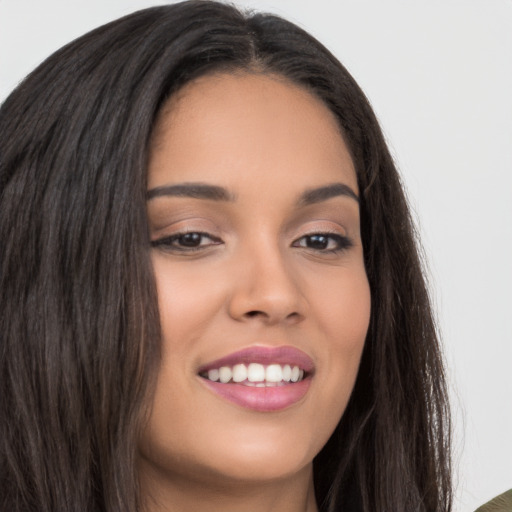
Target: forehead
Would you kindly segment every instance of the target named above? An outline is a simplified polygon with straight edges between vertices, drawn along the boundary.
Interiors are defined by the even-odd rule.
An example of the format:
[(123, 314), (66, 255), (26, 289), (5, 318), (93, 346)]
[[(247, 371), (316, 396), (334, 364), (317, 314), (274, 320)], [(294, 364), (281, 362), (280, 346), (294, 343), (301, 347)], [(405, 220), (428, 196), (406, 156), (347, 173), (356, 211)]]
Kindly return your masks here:
[[(179, 181), (180, 169), (200, 168), (204, 164), (205, 154), (216, 167), (236, 167), (261, 173), (265, 168), (284, 169), (294, 165), (311, 165), (311, 174), (320, 167), (324, 169), (345, 169), (345, 182), (356, 189), (357, 182), (352, 161), (335, 116), (320, 99), (305, 89), (280, 76), (257, 73), (239, 72), (240, 73), (207, 75), (190, 82), (171, 97), (161, 110), (156, 123), (151, 143), (151, 162), (173, 162), (175, 177)], [(161, 181), (158, 176), (161, 165), (150, 165), (148, 182)]]

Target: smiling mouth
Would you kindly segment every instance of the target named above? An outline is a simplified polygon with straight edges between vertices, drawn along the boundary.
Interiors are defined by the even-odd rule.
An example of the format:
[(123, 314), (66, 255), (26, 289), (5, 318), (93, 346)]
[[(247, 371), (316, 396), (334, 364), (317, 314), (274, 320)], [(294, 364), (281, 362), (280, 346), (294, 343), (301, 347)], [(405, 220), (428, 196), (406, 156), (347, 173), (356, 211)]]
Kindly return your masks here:
[(285, 409), (298, 402), (304, 397), (309, 389), (314, 373), (314, 365), (312, 359), (305, 353), (293, 347), (273, 347), (253, 346), (212, 362), (199, 369), (198, 376), (210, 391), (224, 399), (244, 408), (260, 412), (275, 411)]

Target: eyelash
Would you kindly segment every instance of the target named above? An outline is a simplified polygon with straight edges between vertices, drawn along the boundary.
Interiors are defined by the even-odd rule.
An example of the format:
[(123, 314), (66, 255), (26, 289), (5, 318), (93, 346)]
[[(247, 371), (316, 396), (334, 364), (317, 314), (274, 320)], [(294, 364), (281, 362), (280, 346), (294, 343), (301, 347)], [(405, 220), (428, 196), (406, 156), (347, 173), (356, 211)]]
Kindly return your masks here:
[[(151, 242), (151, 247), (162, 247), (166, 250), (187, 253), (202, 250), (213, 245), (222, 245), (222, 240), (207, 233), (196, 231), (191, 231), (189, 232), (182, 232), (161, 238)], [(195, 236), (197, 238), (203, 239), (207, 238), (213, 242), (205, 245), (191, 246), (180, 246), (175, 243), (177, 241), (184, 241), (186, 236), (190, 237)]]
[[(215, 245), (223, 245), (222, 240), (206, 232), (194, 231), (188, 232), (181, 232), (152, 241), (151, 246), (155, 248), (160, 247), (171, 252), (191, 253), (202, 250)], [(303, 235), (292, 243), (292, 247), (308, 249), (325, 254), (334, 254), (342, 252), (352, 247), (354, 243), (347, 237), (336, 233), (322, 232), (316, 232)], [(301, 245), (301, 241), (312, 242), (315, 237), (321, 243), (327, 243), (327, 247), (321, 248), (308, 247), (307, 245)], [(185, 242), (185, 237), (191, 237), (200, 242), (199, 245), (180, 246), (175, 242)], [(204, 239), (208, 239), (212, 242), (205, 244), (200, 244)], [(333, 241), (336, 246), (333, 248), (327, 248)]]
[[(353, 246), (352, 241), (347, 237), (336, 233), (322, 232), (312, 233), (304, 235), (292, 243), (292, 247), (299, 247), (316, 251), (323, 253), (327, 253), (334, 254), (342, 252)], [(299, 242), (306, 240), (312, 241), (314, 238), (326, 240), (328, 244), (334, 240), (335, 248), (315, 248), (299, 245)]]

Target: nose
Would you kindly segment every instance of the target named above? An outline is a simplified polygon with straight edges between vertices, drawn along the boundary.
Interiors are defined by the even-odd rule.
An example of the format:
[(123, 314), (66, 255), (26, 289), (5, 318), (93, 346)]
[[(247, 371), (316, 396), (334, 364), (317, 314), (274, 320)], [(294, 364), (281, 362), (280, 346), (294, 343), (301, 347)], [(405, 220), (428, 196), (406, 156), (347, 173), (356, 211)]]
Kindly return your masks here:
[(249, 250), (240, 260), (237, 271), (232, 273), (233, 285), (228, 307), (230, 316), (237, 321), (254, 322), (260, 322), (267, 325), (284, 324), (290, 325), (299, 323), (304, 319), (306, 310), (307, 302), (300, 285), (300, 277), (289, 262), (285, 259), (278, 248), (272, 248), (268, 247)]

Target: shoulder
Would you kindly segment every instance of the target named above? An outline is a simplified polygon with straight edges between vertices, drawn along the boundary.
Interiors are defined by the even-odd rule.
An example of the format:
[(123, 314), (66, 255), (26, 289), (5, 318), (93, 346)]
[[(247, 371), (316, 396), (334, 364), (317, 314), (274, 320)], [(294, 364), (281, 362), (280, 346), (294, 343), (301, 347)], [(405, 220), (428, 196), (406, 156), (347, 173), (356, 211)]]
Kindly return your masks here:
[(512, 489), (511, 489), (500, 495), (478, 508), (475, 512), (512, 512)]

